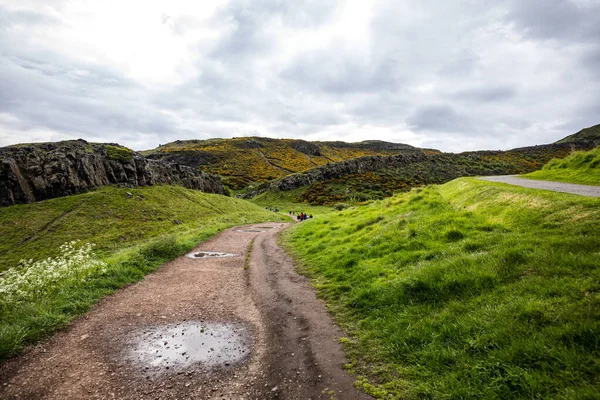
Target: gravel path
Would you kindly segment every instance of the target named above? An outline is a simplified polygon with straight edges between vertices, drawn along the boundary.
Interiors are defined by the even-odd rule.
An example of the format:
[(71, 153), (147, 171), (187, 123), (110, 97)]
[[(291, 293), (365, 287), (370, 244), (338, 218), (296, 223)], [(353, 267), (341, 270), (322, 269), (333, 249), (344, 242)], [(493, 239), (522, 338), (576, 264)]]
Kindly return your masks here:
[(593, 186), (549, 181), (533, 180), (520, 177), (516, 175), (506, 175), (504, 176), (495, 176), (481, 177), (477, 179), (495, 182), (505, 183), (530, 188), (549, 190), (574, 194), (585, 196), (600, 197), (600, 186)]
[[(270, 223), (232, 228), (201, 244), (194, 252), (207, 251), (231, 253), (236, 256), (218, 258), (202, 257), (197, 258), (181, 257), (165, 265), (142, 281), (100, 301), (90, 312), (72, 323), (68, 329), (35, 346), (22, 356), (0, 363), (0, 399), (355, 399), (371, 398), (353, 387), (353, 378), (342, 369), (345, 359), (337, 340), (342, 334), (333, 324), (324, 304), (317, 299), (307, 279), (295, 273), (293, 261), (276, 245), (277, 234), (289, 224)], [(246, 256), (249, 248), (253, 249), (245, 270)], [(203, 361), (191, 362), (190, 357), (205, 357)]]

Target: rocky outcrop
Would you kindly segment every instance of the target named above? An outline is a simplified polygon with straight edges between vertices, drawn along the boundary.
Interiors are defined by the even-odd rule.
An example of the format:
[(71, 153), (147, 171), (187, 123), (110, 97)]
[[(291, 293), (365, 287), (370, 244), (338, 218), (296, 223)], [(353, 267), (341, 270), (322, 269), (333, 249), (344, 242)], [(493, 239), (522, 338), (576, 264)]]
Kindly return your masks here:
[(79, 140), (50, 143), (19, 145), (0, 148), (0, 206), (7, 206), (22, 203), (26, 203), (84, 192), (103, 185), (116, 184), (133, 187), (160, 184), (173, 184), (210, 193), (224, 194), (223, 184), (218, 177), (203, 173), (192, 168), (157, 160), (149, 160), (139, 154), (116, 144), (105, 144), (89, 143), (84, 140)]
[(423, 153), (417, 152), (411, 152), (392, 156), (367, 156), (335, 163), (328, 164), (314, 168), (305, 172), (289, 175), (274, 182), (261, 185), (255, 190), (247, 192), (243, 197), (250, 198), (267, 191), (283, 191), (292, 190), (315, 183), (339, 178), (343, 176), (375, 171), (392, 168), (397, 168), (406, 165), (424, 161), (429, 157)]
[(320, 166), (301, 173), (292, 174), (275, 181), (263, 184), (245, 193), (243, 198), (251, 198), (268, 191), (289, 191), (317, 183), (343, 179), (344, 177), (371, 172), (384, 173), (391, 177), (409, 180), (423, 184), (441, 184), (462, 176), (482, 176), (516, 174), (531, 172), (539, 168), (555, 157), (564, 157), (574, 150), (586, 150), (590, 148), (589, 144), (582, 143), (544, 145), (521, 148), (505, 151), (486, 151), (466, 152), (457, 154), (451, 153), (428, 153), (416, 151), (389, 156), (368, 156)]
[(394, 152), (424, 150), (402, 143), (395, 143), (377, 140), (366, 140), (368, 141), (356, 142), (326, 141), (324, 142), (311, 142), (317, 144), (326, 146), (337, 149), (349, 149), (364, 150)]
[(297, 140), (292, 143), (292, 148), (300, 152), (310, 156), (320, 156), (322, 155), (320, 146), (312, 142), (308, 142), (303, 140)]
[(198, 150), (193, 151), (181, 151), (149, 154), (147, 158), (155, 160), (161, 160), (169, 163), (173, 163), (196, 168), (203, 165), (220, 162), (220, 158), (214, 154), (206, 151)]

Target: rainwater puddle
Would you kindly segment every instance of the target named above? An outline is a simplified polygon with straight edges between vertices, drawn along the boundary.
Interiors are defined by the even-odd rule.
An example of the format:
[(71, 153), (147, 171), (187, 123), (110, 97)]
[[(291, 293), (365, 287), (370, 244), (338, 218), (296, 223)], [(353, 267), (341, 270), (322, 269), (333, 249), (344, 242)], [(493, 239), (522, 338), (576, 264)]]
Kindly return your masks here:
[(275, 227), (269, 226), (261, 226), (257, 227), (257, 229), (272, 229)]
[(172, 372), (176, 373), (191, 367), (209, 370), (233, 366), (246, 360), (250, 356), (251, 332), (246, 324), (232, 322), (228, 323), (216, 322), (184, 322), (184, 323), (153, 327), (140, 332), (132, 341), (133, 347), (129, 355), (130, 360), (142, 367), (144, 373), (155, 375)]
[(264, 232), (264, 230), (256, 229), (241, 229), (243, 230), (238, 230), (238, 232), (258, 232), (256, 233)]
[(229, 257), (233, 257), (238, 256), (237, 254), (229, 253), (216, 252), (202, 251), (197, 251), (199, 252), (194, 252), (186, 254), (188, 255), (186, 256), (193, 259), (202, 258), (216, 258)]

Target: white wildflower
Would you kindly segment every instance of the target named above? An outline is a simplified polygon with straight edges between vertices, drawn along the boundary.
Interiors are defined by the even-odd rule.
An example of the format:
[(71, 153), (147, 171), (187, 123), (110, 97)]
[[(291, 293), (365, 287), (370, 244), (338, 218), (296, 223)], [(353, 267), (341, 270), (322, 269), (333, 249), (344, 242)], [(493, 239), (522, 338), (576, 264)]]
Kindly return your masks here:
[(78, 248), (74, 247), (79, 241), (70, 241), (58, 247), (60, 253), (57, 257), (44, 259), (34, 263), (33, 259), (20, 261), (17, 267), (9, 269), (0, 275), (0, 307), (31, 300), (63, 287), (79, 284), (88, 280), (93, 277), (101, 275), (107, 272), (106, 264), (96, 258), (92, 252), (93, 244), (87, 243)]

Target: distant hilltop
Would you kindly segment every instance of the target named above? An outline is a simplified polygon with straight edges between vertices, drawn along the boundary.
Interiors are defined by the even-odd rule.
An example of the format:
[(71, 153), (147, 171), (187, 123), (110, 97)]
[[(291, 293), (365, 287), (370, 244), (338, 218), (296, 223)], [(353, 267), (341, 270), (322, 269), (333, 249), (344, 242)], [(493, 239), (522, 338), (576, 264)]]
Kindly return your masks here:
[(576, 133), (568, 136), (556, 142), (557, 144), (566, 143), (588, 143), (593, 147), (600, 146), (600, 124), (584, 129)]
[(290, 174), (305, 171), (319, 166), (370, 155), (380, 155), (380, 156), (427, 151), (439, 153), (439, 151), (421, 149), (405, 144), (373, 140), (354, 143), (337, 141), (313, 142), (296, 139), (278, 139), (258, 137), (239, 137), (230, 139), (217, 139), (176, 141), (142, 153), (152, 159), (160, 159), (202, 169), (203, 171), (220, 175), (226, 185), (236, 190), (242, 189), (253, 183), (260, 183), (283, 177)]

